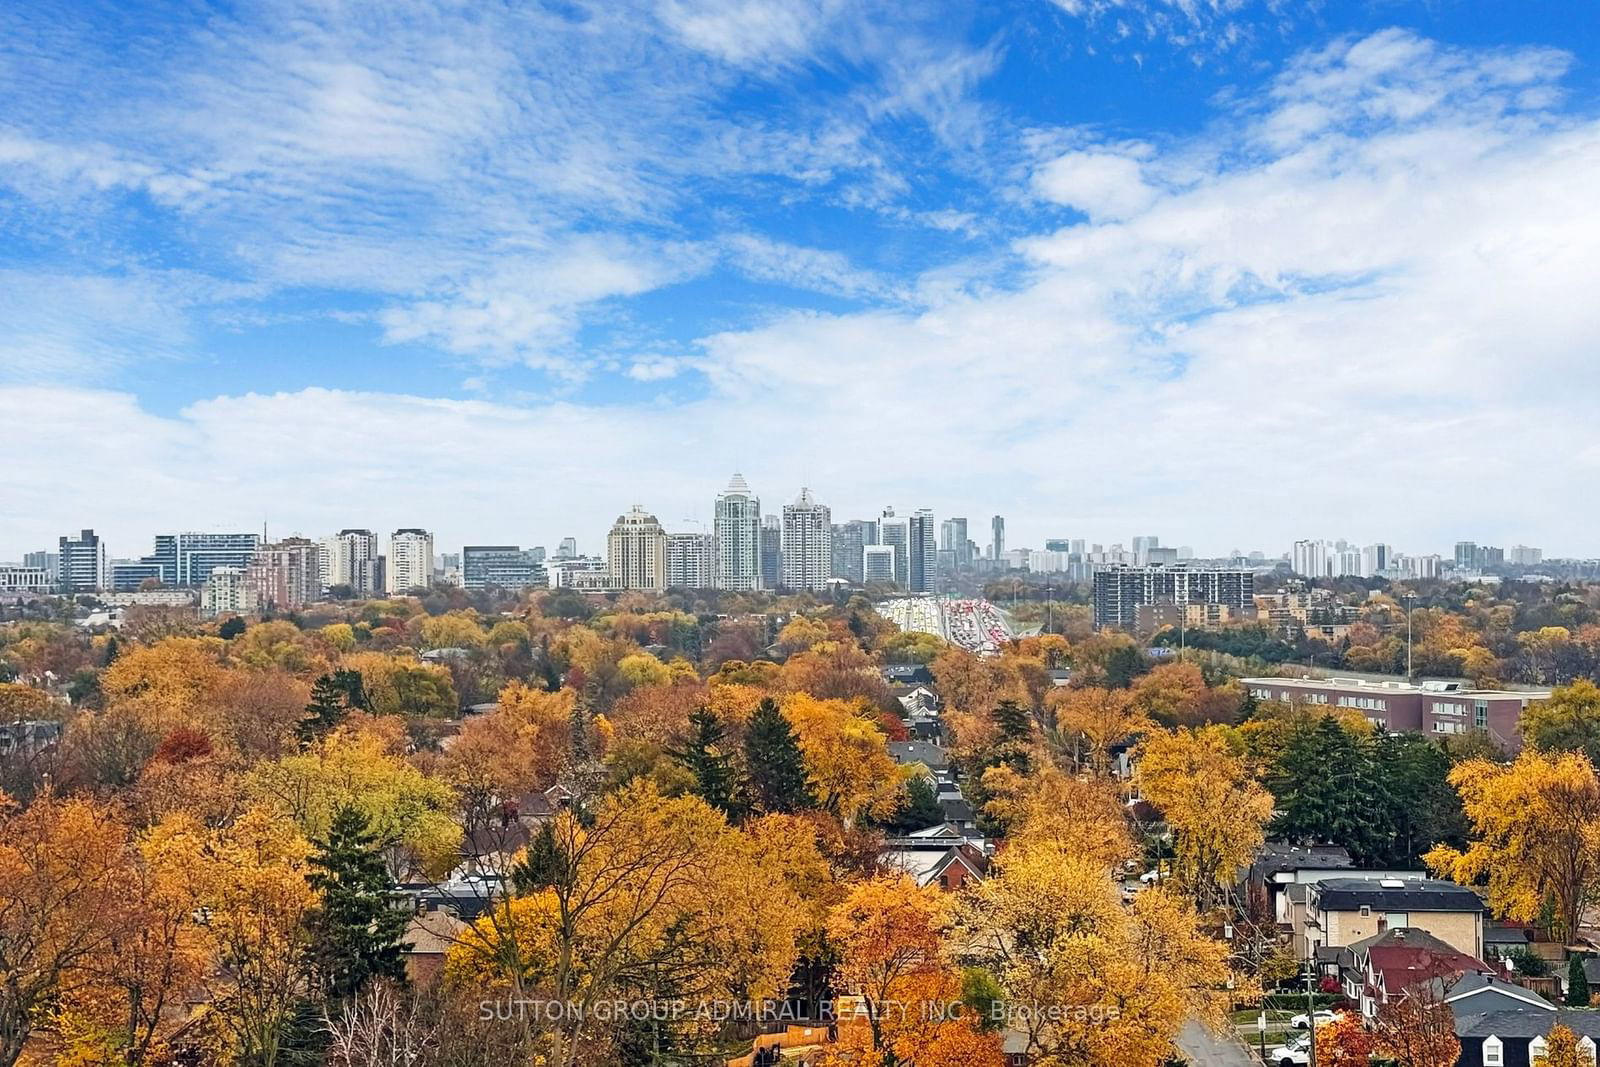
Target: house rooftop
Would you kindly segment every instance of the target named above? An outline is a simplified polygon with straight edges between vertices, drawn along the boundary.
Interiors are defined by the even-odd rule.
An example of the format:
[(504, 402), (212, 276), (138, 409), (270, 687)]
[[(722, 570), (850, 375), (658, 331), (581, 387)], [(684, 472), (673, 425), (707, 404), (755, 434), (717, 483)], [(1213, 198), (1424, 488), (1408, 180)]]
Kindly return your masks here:
[(1486, 910), (1482, 901), (1472, 890), (1454, 883), (1430, 879), (1383, 878), (1376, 880), (1342, 877), (1321, 880), (1314, 891), (1317, 904), (1322, 910), (1349, 911), (1365, 906), (1384, 911), (1470, 912), (1482, 913)]
[(1459, 1037), (1531, 1038), (1548, 1034), (1555, 1025), (1564, 1024), (1580, 1036), (1600, 1038), (1600, 1013), (1587, 1011), (1559, 1011), (1551, 1012), (1531, 1007), (1525, 1010), (1510, 1010), (1458, 1017), (1456, 1021), (1456, 1032)]

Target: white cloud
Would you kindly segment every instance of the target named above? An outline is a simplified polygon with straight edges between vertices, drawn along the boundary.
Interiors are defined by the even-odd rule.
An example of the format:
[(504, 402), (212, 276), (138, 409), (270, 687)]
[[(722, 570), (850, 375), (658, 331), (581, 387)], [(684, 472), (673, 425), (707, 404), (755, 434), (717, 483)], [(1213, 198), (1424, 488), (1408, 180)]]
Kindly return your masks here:
[(1137, 214), (1154, 200), (1157, 192), (1144, 181), (1140, 161), (1127, 155), (1094, 151), (1072, 151), (1059, 156), (1040, 167), (1034, 174), (1033, 185), (1039, 194), (1051, 200), (1080, 210), (1093, 222), (1116, 221)]
[(731, 264), (751, 278), (846, 297), (876, 297), (893, 298), (897, 288), (886, 279), (856, 267), (841, 253), (798, 246), (753, 234), (735, 234), (723, 241)]
[[(1549, 110), (1565, 60), (1544, 51), (1479, 53), (1383, 33), (1316, 51), (1195, 139), (1137, 148), (1070, 130), (1040, 160), (1033, 191), (1085, 209), (1089, 220), (1057, 229), (1036, 215), (1012, 262), (973, 264), (953, 282), (934, 270), (926, 303), (883, 300), (855, 314), (787, 313), (705, 337), (690, 355), (609, 359), (635, 381), (674, 381), (693, 399), (683, 403), (465, 402), (323, 390), (216, 398), (160, 418), (125, 397), (77, 390), (0, 389), (0, 410), (16, 452), (0, 470), (0, 498), (10, 502), (0, 550), (14, 555), (82, 525), (106, 526), (117, 551), (141, 550), (150, 532), (183, 524), (256, 526), (264, 504), (306, 534), (352, 525), (433, 525), (446, 545), (484, 537), (536, 544), (574, 533), (592, 548), (617, 511), (638, 499), (669, 523), (707, 514), (712, 493), (737, 468), (771, 501), (789, 497), (804, 477), (843, 519), (892, 504), (966, 515), (1008, 514), (1018, 544), (1067, 535), (1108, 542), (1150, 530), (1204, 550), (1281, 549), (1296, 536), (1349, 536), (1429, 552), (1462, 536), (1592, 555), (1598, 512), (1582, 493), (1595, 465), (1586, 399), (1600, 390), (1592, 339), (1600, 335), (1600, 206), (1587, 191), (1600, 167), (1600, 122)], [(460, 288), (429, 290), (385, 319), (393, 334), (492, 360), (558, 351), (579, 307), (671, 278), (635, 272), (639, 246), (547, 244), (528, 238), (532, 256), (460, 254), (467, 266), (508, 260), (507, 274), (468, 271)], [(753, 234), (684, 253), (737, 257), (748, 271), (866, 293), (876, 283), (846, 259)], [(63, 493), (60, 470), (85, 471)], [(462, 478), (490, 462), (494, 479)], [(549, 280), (538, 266), (570, 263)]]

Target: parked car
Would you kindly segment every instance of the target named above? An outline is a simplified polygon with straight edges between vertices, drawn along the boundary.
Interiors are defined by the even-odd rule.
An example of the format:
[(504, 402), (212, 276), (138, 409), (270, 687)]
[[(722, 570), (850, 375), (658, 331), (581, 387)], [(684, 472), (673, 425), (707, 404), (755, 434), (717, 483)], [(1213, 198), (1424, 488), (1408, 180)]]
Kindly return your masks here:
[(1266, 1063), (1272, 1067), (1302, 1067), (1310, 1062), (1310, 1035), (1301, 1035), (1290, 1040), (1283, 1045), (1270, 1049), (1266, 1055)]
[[(1305, 1029), (1310, 1028), (1312, 1016), (1304, 1013), (1291, 1017), (1290, 1024), (1290, 1029)], [(1315, 1025), (1320, 1026), (1326, 1023), (1334, 1021), (1338, 1017), (1338, 1013), (1328, 1010), (1318, 1010), (1314, 1012)]]
[(1147, 884), (1156, 883), (1163, 880), (1163, 873), (1160, 867), (1157, 867), (1140, 875), (1139, 882)]

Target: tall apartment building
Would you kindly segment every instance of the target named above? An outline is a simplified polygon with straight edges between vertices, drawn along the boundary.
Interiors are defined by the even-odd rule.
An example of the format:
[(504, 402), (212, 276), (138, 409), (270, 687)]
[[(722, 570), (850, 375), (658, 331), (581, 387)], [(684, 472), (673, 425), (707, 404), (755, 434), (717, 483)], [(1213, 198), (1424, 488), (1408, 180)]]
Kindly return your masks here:
[(1507, 552), (1507, 559), (1511, 564), (1519, 566), (1536, 566), (1542, 562), (1542, 549), (1535, 547), (1520, 545), (1515, 545)]
[(433, 536), (428, 531), (416, 528), (401, 528), (391, 535), (386, 563), (386, 591), (390, 594), (404, 594), (415, 588), (427, 588), (433, 586), (434, 576)]
[(1135, 566), (1146, 566), (1153, 562), (1151, 556), (1152, 550), (1160, 548), (1159, 537), (1154, 535), (1136, 536), (1132, 539), (1132, 548)]
[(1330, 576), (1327, 542), (1320, 540), (1300, 540), (1293, 543), (1291, 557), (1291, 566), (1294, 573), (1305, 577), (1322, 578)]
[(607, 573), (617, 588), (661, 592), (667, 588), (667, 535), (657, 518), (636, 505), (626, 514), (619, 517), (608, 535)]
[(747, 592), (761, 588), (761, 532), (762, 524), (759, 498), (755, 496), (742, 476), (736, 472), (725, 490), (716, 497), (714, 508), (714, 527), (718, 556), (718, 588)]
[(1111, 565), (1096, 570), (1094, 576), (1094, 620), (1097, 627), (1107, 626), (1132, 629), (1136, 626), (1140, 607), (1151, 605), (1173, 605), (1178, 611), (1186, 613), (1189, 604), (1217, 605), (1242, 614), (1253, 607), (1253, 572), (1247, 569), (1192, 569), (1184, 565), (1139, 567)]
[(164, 585), (164, 573), (161, 564), (145, 560), (112, 560), (111, 565), (110, 588), (117, 592), (130, 592), (140, 590), (146, 581), (150, 581)]
[(894, 566), (893, 581), (903, 588), (909, 588), (909, 554), (910, 536), (909, 517), (897, 516), (892, 507), (886, 507), (878, 522), (878, 544), (889, 547), (893, 550)]
[(1478, 565), (1478, 547), (1476, 543), (1469, 541), (1456, 542), (1454, 549), (1454, 565), (1456, 569), (1464, 570), (1476, 569)]
[(65, 593), (93, 592), (110, 588), (111, 578), (109, 559), (105, 545), (92, 529), (83, 529), (77, 538), (60, 536), (58, 546), (58, 578), (60, 590)]
[(971, 565), (969, 550), (970, 543), (968, 537), (967, 520), (963, 517), (945, 519), (941, 524), (940, 551), (952, 553), (955, 568), (964, 570)]
[(219, 566), (242, 568), (247, 566), (261, 543), (261, 535), (254, 533), (228, 533), (191, 531), (155, 536), (153, 552), (140, 562), (159, 566), (158, 578), (164, 585), (179, 587), (198, 587), (204, 584), (212, 569)]
[(695, 532), (668, 534), (666, 548), (666, 583), (669, 588), (696, 589), (709, 589), (716, 587), (717, 565), (716, 540), (713, 534)]
[(832, 576), (857, 585), (864, 582), (863, 565), (864, 561), (863, 550), (876, 541), (876, 524), (860, 520), (851, 520), (833, 527), (833, 557)]
[(1361, 573), (1363, 577), (1372, 577), (1384, 574), (1391, 565), (1393, 557), (1393, 550), (1389, 545), (1382, 543), (1375, 543), (1364, 547), (1361, 551)]
[(258, 610), (257, 589), (251, 578), (248, 567), (216, 566), (211, 569), (202, 588), (200, 604), (202, 613), (209, 617), (231, 614), (253, 614)]
[(939, 578), (934, 514), (930, 509), (919, 509), (908, 520), (908, 541), (907, 545), (908, 561), (908, 589), (913, 592), (935, 592), (939, 585)]
[(1005, 551), (1005, 519), (999, 515), (994, 515), (991, 521), (992, 540), (991, 545), (991, 558), (997, 562), (1003, 560)]
[(297, 537), (259, 546), (246, 571), (246, 579), (253, 588), (258, 608), (284, 611), (297, 610), (320, 599), (323, 587), (320, 560), (320, 545), (307, 539)]
[(760, 535), (760, 565), (762, 589), (777, 589), (782, 579), (783, 530), (781, 521), (777, 515), (767, 515), (763, 517)]
[(532, 551), (522, 549), (518, 546), (464, 546), (459, 558), (462, 587), (468, 590), (499, 589), (513, 592), (548, 586), (548, 579), (543, 563), (535, 559)]
[(863, 550), (863, 583), (876, 583), (889, 584), (895, 582), (895, 573), (896, 557), (894, 547), (887, 545), (868, 545)]
[(321, 557), (324, 584), (328, 587), (348, 586), (356, 596), (367, 596), (386, 591), (378, 567), (378, 542), (370, 530), (349, 528), (321, 541)]
[(22, 564), (24, 568), (44, 571), (52, 587), (59, 581), (59, 554), (55, 552), (43, 551), (25, 553)]
[(783, 507), (781, 558), (781, 585), (787, 589), (815, 591), (825, 589), (832, 569), (833, 550), (831, 513), (829, 507), (817, 503), (809, 488), (802, 488), (796, 501)]

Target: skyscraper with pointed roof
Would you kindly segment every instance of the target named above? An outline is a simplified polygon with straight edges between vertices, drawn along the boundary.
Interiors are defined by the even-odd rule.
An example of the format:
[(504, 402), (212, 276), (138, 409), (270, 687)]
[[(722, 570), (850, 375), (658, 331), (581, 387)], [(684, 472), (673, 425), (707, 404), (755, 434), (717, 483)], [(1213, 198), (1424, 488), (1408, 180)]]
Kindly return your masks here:
[(719, 588), (738, 591), (761, 589), (760, 568), (761, 519), (760, 502), (740, 473), (735, 473), (724, 491), (717, 496), (714, 509), (714, 531), (717, 542)]
[(782, 524), (782, 584), (786, 589), (816, 591), (826, 588), (832, 565), (832, 536), (831, 513), (829, 507), (817, 503), (808, 488), (803, 488), (795, 501), (784, 506)]

